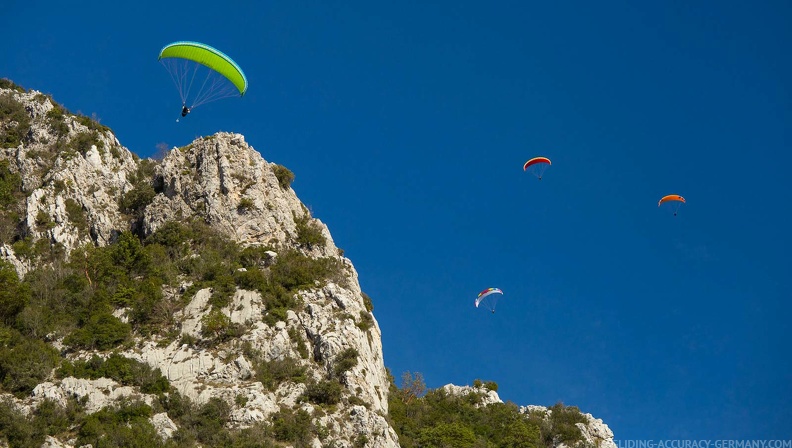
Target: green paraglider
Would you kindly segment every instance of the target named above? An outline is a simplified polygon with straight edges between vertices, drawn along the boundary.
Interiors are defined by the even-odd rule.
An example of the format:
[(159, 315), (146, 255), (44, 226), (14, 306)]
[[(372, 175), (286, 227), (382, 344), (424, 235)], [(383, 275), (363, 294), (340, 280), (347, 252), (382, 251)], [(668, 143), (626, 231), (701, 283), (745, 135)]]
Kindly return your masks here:
[[(181, 117), (186, 116), (196, 107), (212, 101), (235, 96), (244, 96), (248, 87), (248, 83), (243, 71), (235, 61), (222, 52), (208, 45), (196, 42), (182, 41), (169, 44), (160, 51), (159, 60), (168, 71), (178, 90), (182, 101)], [(194, 94), (192, 88), (201, 84)]]

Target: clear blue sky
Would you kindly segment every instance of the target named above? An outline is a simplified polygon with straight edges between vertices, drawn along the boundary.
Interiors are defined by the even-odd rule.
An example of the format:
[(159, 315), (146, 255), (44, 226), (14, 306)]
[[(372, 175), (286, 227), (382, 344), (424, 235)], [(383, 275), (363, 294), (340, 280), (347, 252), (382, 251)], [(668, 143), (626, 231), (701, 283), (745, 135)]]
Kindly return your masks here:
[[(372, 298), (383, 335), (385, 362), (397, 377), (406, 370), (423, 372), (429, 387), (470, 383), (476, 378), (498, 382), (502, 399), (522, 404), (572, 404), (603, 419), (620, 439), (707, 438), (792, 438), (792, 271), (791, 90), (792, 3), (781, 1), (557, 1), (398, 1), (168, 2), (69, 2), (9, 0), (0, 14), (0, 76), (48, 93), (72, 111), (98, 115), (130, 150), (144, 157), (153, 155), (159, 142), (179, 146), (219, 130), (243, 133), (264, 158), (295, 171), (295, 192), (329, 228), (358, 270), (362, 287)], [(176, 40), (197, 40), (221, 49), (243, 66), (251, 85), (246, 96), (205, 105), (178, 124), (179, 96), (156, 56), (162, 46)], [(495, 286), (506, 292), (495, 315), (472, 307), (477, 292)], [(521, 170), (523, 162), (540, 154), (554, 161), (541, 183)], [(657, 199), (673, 192), (688, 198), (678, 217), (657, 209)]]

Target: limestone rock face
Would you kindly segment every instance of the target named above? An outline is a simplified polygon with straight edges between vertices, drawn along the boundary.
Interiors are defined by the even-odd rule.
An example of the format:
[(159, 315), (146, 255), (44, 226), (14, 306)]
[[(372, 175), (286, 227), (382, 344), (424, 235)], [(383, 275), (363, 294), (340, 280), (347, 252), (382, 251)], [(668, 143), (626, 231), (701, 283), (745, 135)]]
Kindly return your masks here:
[(314, 254), (318, 256), (334, 256), (338, 253), (329, 231), (320, 221), (310, 217), (309, 212), (290, 187), (281, 187), (274, 171), (276, 164), (266, 162), (261, 155), (245, 142), (244, 135), (229, 133), (218, 133), (209, 137), (198, 139), (186, 147), (173, 149), (163, 160), (157, 171), (157, 182), (161, 184), (162, 192), (146, 210), (143, 224), (146, 233), (150, 233), (166, 222), (196, 215), (202, 216), (215, 228), (243, 244), (278, 245), (293, 244), (297, 237), (296, 219), (305, 217), (318, 225), (328, 244), (316, 248)]
[[(0, 160), (7, 160), (11, 170), (21, 177), (22, 187), (27, 197), (19, 211), (26, 234), (33, 241), (44, 240), (66, 253), (83, 244), (105, 245), (109, 243), (118, 232), (129, 227), (127, 218), (119, 210), (118, 199), (133, 186), (128, 179), (137, 169), (136, 157), (118, 141), (109, 129), (94, 122), (90, 119), (65, 113), (44, 94), (33, 90), (25, 93), (0, 88), (0, 95), (7, 95), (22, 104), (29, 115), (30, 127), (24, 141), (15, 147), (0, 148)], [(0, 258), (10, 260), (22, 275), (29, 270), (30, 263), (19, 259), (7, 241), (0, 253)]]
[(48, 399), (65, 406), (68, 397), (87, 398), (86, 405), (86, 411), (90, 413), (95, 412), (123, 398), (132, 397), (140, 399), (148, 404), (152, 404), (156, 398), (138, 392), (135, 388), (128, 386), (123, 386), (108, 378), (101, 378), (94, 380), (82, 379), (67, 377), (57, 383), (45, 382), (38, 385), (33, 391), (32, 397), (34, 401)]
[(442, 389), (450, 395), (463, 396), (467, 395), (470, 393), (477, 393), (481, 398), (481, 402), (476, 406), (486, 406), (495, 403), (502, 403), (496, 391), (490, 390), (484, 387), (458, 386), (451, 384), (446, 384)]

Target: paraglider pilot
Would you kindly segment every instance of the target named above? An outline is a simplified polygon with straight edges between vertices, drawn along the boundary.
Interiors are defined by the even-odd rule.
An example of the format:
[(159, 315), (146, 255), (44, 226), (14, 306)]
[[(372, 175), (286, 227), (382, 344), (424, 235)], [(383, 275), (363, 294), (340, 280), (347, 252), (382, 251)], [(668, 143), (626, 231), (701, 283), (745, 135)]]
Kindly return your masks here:
[(183, 108), (181, 114), (182, 117), (186, 117), (186, 115), (190, 113), (190, 109), (185, 105), (183, 105)]

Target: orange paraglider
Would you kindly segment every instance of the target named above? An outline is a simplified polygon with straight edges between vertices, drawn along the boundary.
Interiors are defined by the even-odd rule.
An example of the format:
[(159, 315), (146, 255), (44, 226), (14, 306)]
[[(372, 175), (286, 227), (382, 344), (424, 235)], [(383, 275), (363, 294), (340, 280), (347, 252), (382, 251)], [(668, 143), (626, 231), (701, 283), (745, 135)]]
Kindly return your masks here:
[(681, 205), (686, 202), (685, 198), (679, 195), (674, 194), (670, 195), (667, 195), (661, 198), (658, 203), (658, 207), (662, 206), (662, 204), (667, 203), (671, 203), (674, 212), (674, 216), (676, 216)]
[(547, 168), (551, 165), (550, 159), (545, 157), (535, 157), (525, 162), (524, 167), (524, 171), (529, 171), (536, 176), (540, 181), (542, 178), (542, 176)]

